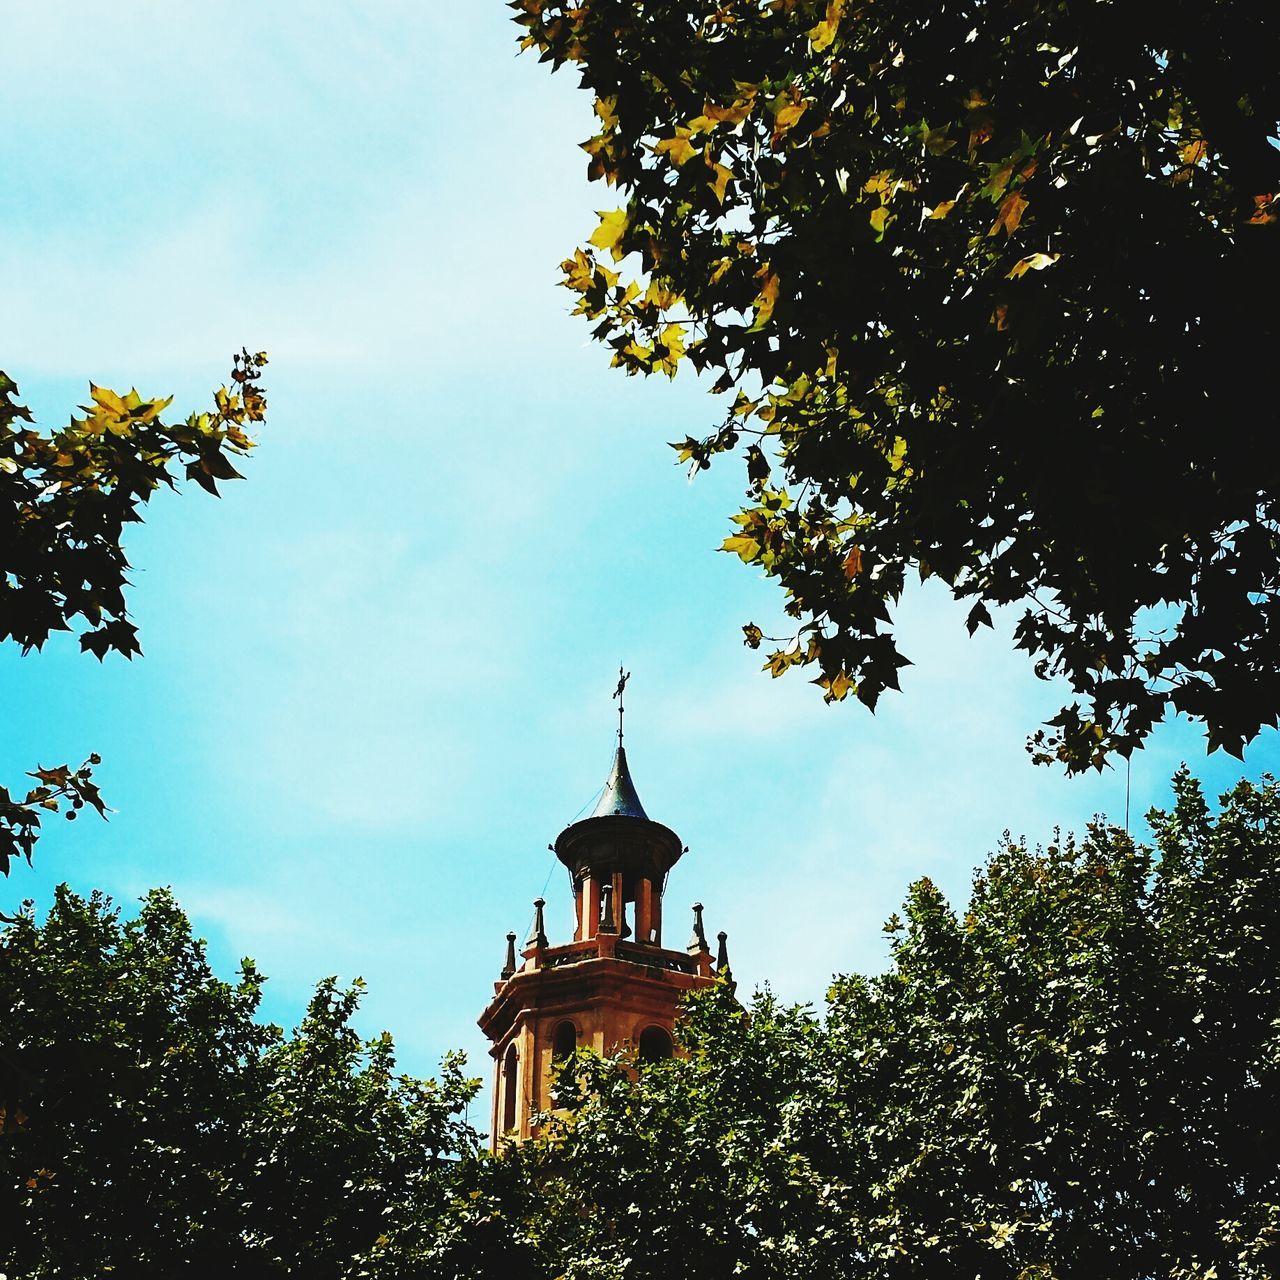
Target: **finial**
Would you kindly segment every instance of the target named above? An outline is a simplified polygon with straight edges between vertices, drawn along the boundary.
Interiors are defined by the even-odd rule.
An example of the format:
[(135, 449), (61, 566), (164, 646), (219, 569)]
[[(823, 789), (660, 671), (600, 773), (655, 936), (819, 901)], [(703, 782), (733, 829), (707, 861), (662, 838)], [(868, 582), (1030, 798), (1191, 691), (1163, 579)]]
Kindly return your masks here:
[(718, 948), (716, 965), (717, 977), (724, 980), (732, 995), (736, 990), (736, 983), (733, 978), (727, 950), (727, 932), (722, 930), (718, 934)]
[(533, 901), (535, 912), (534, 921), (531, 933), (526, 943), (526, 947), (532, 947), (545, 948), (549, 943), (545, 932), (544, 915), (545, 900), (540, 897)]
[(500, 975), (501, 979), (505, 981), (514, 975), (516, 971), (516, 962), (515, 945), (517, 936), (515, 932), (508, 932), (507, 939), (506, 959)]
[(623, 667), (620, 663), (619, 672), (619, 678), (617, 686), (612, 697), (618, 700), (618, 711), (619, 717), (618, 740), (619, 749), (623, 744), (623, 723), (624, 707), (623, 702), (625, 686), (630, 677), (630, 672), (625, 672)]
[(692, 907), (694, 915), (693, 929), (687, 949), (690, 954), (709, 954), (710, 950), (705, 933), (702, 915), (704, 908), (702, 902), (695, 902)]
[(606, 933), (612, 933), (616, 932), (613, 910), (613, 885), (607, 881), (601, 887), (602, 915), (599, 927), (599, 932)]

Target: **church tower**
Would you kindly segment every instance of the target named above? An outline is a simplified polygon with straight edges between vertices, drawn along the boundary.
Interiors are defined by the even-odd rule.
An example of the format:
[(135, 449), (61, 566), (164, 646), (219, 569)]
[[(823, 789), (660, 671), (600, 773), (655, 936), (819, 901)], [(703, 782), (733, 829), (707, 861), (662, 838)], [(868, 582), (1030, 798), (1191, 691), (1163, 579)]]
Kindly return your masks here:
[(643, 1059), (669, 1057), (673, 1052), (672, 1032), (683, 995), (722, 978), (731, 981), (724, 932), (714, 966), (703, 927), (701, 903), (694, 905), (693, 935), (684, 951), (663, 946), (663, 893), (670, 870), (686, 850), (674, 831), (647, 816), (632, 780), (620, 730), (618, 746), (604, 792), (591, 815), (568, 826), (557, 838), (553, 850), (570, 874), (576, 923), (573, 941), (553, 946), (545, 935), (544, 900), (535, 899), (533, 932), (517, 957), (515, 933), (508, 934), (506, 958), (493, 998), (478, 1023), (491, 1042), (494, 1064), (492, 1145), (496, 1151), (503, 1140), (523, 1141), (532, 1135), (531, 1115), (549, 1108), (552, 1064), (582, 1046), (606, 1054), (630, 1048)]

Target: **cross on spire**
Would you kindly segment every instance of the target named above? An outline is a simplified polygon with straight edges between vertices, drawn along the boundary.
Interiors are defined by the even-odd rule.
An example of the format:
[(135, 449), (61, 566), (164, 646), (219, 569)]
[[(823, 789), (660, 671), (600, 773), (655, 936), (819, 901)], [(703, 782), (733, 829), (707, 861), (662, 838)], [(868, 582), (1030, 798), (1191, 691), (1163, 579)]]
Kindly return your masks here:
[(624, 707), (623, 703), (625, 686), (631, 675), (630, 671), (624, 673), (624, 668), (620, 664), (619, 671), (619, 678), (617, 686), (612, 696), (619, 703), (618, 710), (619, 719), (618, 738), (619, 749), (623, 744), (623, 725)]

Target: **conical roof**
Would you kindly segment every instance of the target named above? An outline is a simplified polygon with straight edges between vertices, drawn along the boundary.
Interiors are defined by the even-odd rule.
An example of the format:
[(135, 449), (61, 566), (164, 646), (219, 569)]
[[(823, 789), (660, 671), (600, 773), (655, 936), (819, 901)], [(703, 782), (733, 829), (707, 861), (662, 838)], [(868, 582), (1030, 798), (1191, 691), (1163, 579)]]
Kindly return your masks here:
[(616, 870), (633, 870), (659, 881), (683, 853), (681, 841), (674, 831), (649, 817), (640, 800), (629, 770), (625, 749), (619, 743), (601, 798), (589, 815), (572, 823), (561, 832), (553, 847), (557, 856), (576, 877), (589, 868), (601, 873)]
[(618, 816), (648, 820), (632, 779), (627, 762), (625, 748), (620, 745), (616, 750), (611, 770), (600, 799), (591, 815), (591, 818)]

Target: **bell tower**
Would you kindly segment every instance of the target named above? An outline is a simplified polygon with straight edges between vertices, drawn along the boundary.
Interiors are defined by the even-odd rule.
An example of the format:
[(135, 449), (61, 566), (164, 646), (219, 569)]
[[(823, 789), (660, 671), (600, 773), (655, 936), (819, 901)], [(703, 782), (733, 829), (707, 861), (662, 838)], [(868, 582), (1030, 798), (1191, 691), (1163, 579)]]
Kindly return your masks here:
[(643, 1059), (672, 1056), (672, 1033), (683, 995), (722, 978), (732, 981), (723, 932), (715, 964), (703, 928), (701, 903), (694, 905), (693, 933), (685, 950), (663, 946), (663, 899), (668, 873), (686, 850), (674, 831), (645, 814), (630, 773), (620, 727), (618, 746), (604, 791), (592, 814), (561, 831), (552, 848), (568, 871), (573, 895), (575, 927), (573, 941), (553, 946), (546, 937), (543, 899), (534, 900), (534, 928), (518, 956), (515, 933), (508, 934), (506, 957), (493, 997), (478, 1023), (491, 1042), (494, 1064), (492, 1146), (496, 1150), (504, 1140), (523, 1141), (532, 1135), (531, 1115), (549, 1108), (553, 1063), (582, 1047), (606, 1054), (629, 1047)]

